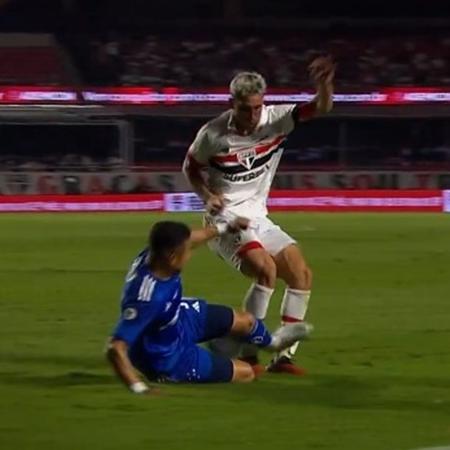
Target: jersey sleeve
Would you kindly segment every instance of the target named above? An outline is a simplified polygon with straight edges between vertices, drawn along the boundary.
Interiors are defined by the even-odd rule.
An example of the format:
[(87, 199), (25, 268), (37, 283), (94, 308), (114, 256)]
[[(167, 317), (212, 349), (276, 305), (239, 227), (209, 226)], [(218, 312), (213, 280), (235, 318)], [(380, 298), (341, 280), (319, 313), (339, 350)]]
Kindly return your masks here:
[(213, 155), (213, 148), (208, 131), (207, 125), (204, 125), (198, 132), (188, 151), (187, 158), (192, 162), (196, 163), (201, 166), (205, 166), (208, 165), (209, 160)]
[(159, 313), (159, 308), (157, 303), (148, 302), (134, 302), (126, 305), (121, 312), (121, 316), (115, 329), (112, 335), (114, 339), (119, 339), (125, 341), (130, 347), (134, 343), (139, 336), (155, 319)]
[(281, 105), (272, 105), (272, 120), (276, 125), (279, 132), (283, 134), (287, 134), (291, 133), (294, 129), (297, 123), (297, 110), (298, 108), (296, 104), (285, 104)]

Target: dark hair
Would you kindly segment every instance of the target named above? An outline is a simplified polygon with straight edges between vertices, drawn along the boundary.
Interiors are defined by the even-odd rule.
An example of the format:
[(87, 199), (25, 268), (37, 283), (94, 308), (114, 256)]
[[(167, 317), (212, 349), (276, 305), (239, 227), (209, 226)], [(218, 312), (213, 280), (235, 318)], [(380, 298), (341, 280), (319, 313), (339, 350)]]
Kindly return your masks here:
[(170, 221), (161, 221), (152, 226), (149, 237), (149, 247), (151, 259), (163, 259), (182, 245), (185, 241), (189, 239), (191, 234), (191, 230), (185, 223)]

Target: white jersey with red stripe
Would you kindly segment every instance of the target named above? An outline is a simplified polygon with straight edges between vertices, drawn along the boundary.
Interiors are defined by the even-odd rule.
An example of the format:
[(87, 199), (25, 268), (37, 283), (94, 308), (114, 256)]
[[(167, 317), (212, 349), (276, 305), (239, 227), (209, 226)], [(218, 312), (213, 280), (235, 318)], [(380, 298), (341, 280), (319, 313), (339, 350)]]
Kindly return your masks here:
[(189, 163), (199, 165), (207, 169), (209, 177), (209, 185), (212, 191), (220, 193), (224, 196), (225, 204), (224, 213), (251, 218), (263, 217), (267, 215), (267, 209), (266, 204), (269, 191), (283, 151), (281, 146), (286, 137), (295, 127), (295, 104), (263, 106), (260, 122), (253, 133), (245, 136), (239, 134), (233, 125), (232, 110), (227, 111), (204, 125), (199, 131), (188, 152)]

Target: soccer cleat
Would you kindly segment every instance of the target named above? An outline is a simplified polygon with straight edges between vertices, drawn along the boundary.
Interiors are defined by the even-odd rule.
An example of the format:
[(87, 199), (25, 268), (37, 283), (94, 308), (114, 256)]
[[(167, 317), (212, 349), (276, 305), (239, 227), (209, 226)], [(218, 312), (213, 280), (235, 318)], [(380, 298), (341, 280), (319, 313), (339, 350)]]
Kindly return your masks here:
[(293, 361), (289, 357), (285, 356), (280, 357), (275, 359), (267, 366), (267, 371), (273, 373), (287, 373), (296, 376), (302, 376), (306, 375), (306, 370), (302, 367), (295, 365)]
[(272, 335), (272, 341), (270, 345), (265, 349), (275, 352), (279, 352), (291, 346), (296, 342), (303, 339), (307, 338), (313, 329), (312, 325), (306, 322), (299, 322), (297, 323), (292, 323), (284, 325), (277, 329)]
[(260, 363), (258, 357), (256, 356), (248, 356), (244, 357), (240, 357), (239, 360), (240, 360), (247, 363), (251, 366), (256, 378), (257, 378), (263, 374), (266, 370), (264, 366)]

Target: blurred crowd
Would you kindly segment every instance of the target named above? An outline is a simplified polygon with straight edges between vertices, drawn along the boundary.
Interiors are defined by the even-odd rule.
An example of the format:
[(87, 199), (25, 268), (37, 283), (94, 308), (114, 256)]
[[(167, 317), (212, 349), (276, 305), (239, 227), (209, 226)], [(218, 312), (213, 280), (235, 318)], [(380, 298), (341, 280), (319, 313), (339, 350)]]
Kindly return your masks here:
[[(100, 125), (96, 126), (88, 125), (67, 126), (61, 125), (4, 125), (0, 127), (3, 149), (0, 153), (0, 171), (108, 171), (121, 170), (129, 165), (143, 167), (153, 170), (180, 170), (185, 154), (196, 133), (207, 119), (200, 117), (140, 117), (133, 120), (133, 151), (127, 156), (126, 149), (119, 146), (119, 136), (115, 127)], [(357, 118), (343, 120), (330, 117), (303, 123), (283, 144), (284, 154), (280, 165), (285, 169), (300, 170), (353, 168), (362, 169), (423, 169), (450, 170), (450, 124), (448, 120), (436, 117), (431, 119)]]
[[(367, 145), (349, 146), (343, 149), (337, 146), (329, 145), (306, 146), (301, 148), (289, 146), (285, 150), (281, 164), (281, 168), (287, 170), (332, 170), (349, 168), (377, 170), (428, 169), (450, 169), (450, 146), (416, 148), (406, 147), (397, 148), (393, 146), (382, 147), (375, 145)], [(118, 171), (129, 167), (122, 158), (114, 156), (101, 159), (86, 155), (68, 154), (62, 156), (49, 154), (45, 155), (0, 155), (0, 172), (26, 172), (30, 171), (61, 172), (85, 172)], [(186, 151), (186, 146), (181, 147), (146, 147), (142, 148), (132, 166), (144, 168), (151, 170), (180, 170)]]
[(234, 74), (241, 70), (256, 70), (265, 75), (272, 87), (308, 86), (306, 67), (313, 57), (320, 54), (332, 54), (338, 65), (337, 84), (339, 88), (362, 88), (366, 86), (421, 85), (450, 85), (450, 34), (433, 33), (429, 34), (366, 34), (353, 31), (353, 34), (336, 35), (311, 33), (285, 36), (278, 32), (266, 36), (250, 35), (226, 35), (191, 38), (181, 38), (175, 35), (149, 35), (137, 37), (129, 37), (112, 34), (105, 38), (92, 39), (87, 54), (86, 75), (90, 83), (105, 84), (168, 86), (172, 85), (198, 87), (227, 85)]
[(90, 171), (118, 170), (126, 166), (124, 162), (121, 158), (114, 156), (103, 158), (87, 155), (70, 153), (61, 155), (43, 152), (35, 154), (26, 154), (22, 155), (12, 154), (8, 154), (0, 155), (0, 171), (83, 171), (81, 172)]

